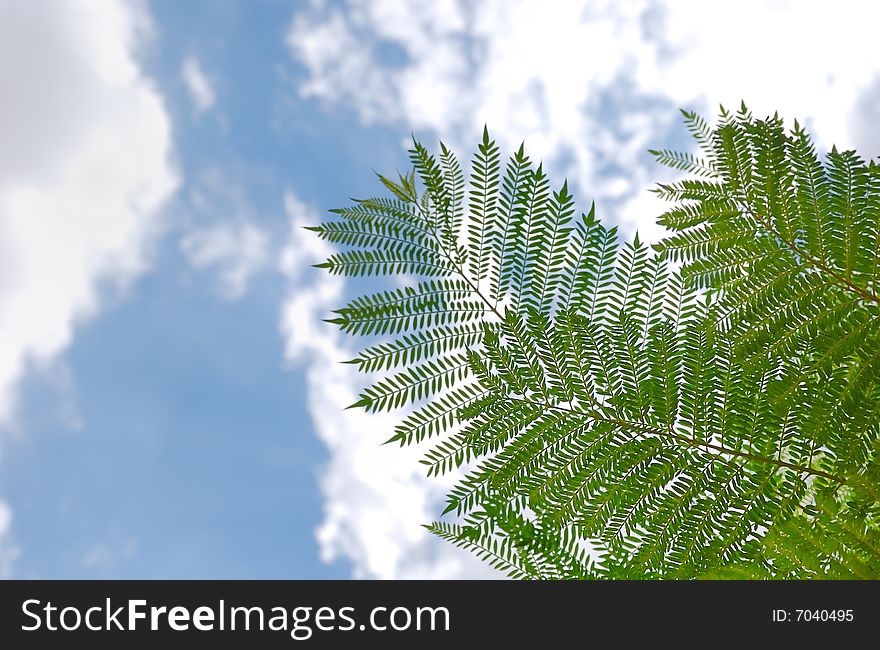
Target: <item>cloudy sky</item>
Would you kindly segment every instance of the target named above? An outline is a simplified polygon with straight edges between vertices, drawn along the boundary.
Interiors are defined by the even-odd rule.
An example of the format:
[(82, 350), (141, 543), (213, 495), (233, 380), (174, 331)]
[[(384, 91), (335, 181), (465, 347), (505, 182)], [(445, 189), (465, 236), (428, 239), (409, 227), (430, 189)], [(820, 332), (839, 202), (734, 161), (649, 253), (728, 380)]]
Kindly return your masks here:
[(485, 123), (507, 150), (525, 140), (533, 158), (543, 159), (555, 177), (568, 176), (583, 207), (595, 198), (602, 219), (652, 239), (661, 234), (652, 222), (661, 209), (646, 189), (669, 175), (652, 164), (647, 148), (691, 147), (676, 108), (683, 107), (714, 115), (718, 105), (746, 102), (758, 113), (774, 112), (806, 122), (824, 149), (835, 143), (873, 157), (880, 153), (880, 69), (875, 48), (878, 17), (866, 2), (513, 1), (399, 0), (342, 1), (0, 0), (0, 576), (30, 578), (344, 578), (473, 577), (491, 575), (467, 556), (425, 536), (419, 524), (432, 520), (445, 485), (422, 478), (414, 451), (382, 447), (395, 418), (344, 411), (360, 384), (344, 361), (356, 347), (320, 321), (353, 290), (309, 267), (330, 251), (299, 226), (319, 221), (326, 210), (378, 191), (373, 170), (390, 173), (406, 167), (406, 145), (411, 132), (431, 144), (440, 138), (466, 154)]

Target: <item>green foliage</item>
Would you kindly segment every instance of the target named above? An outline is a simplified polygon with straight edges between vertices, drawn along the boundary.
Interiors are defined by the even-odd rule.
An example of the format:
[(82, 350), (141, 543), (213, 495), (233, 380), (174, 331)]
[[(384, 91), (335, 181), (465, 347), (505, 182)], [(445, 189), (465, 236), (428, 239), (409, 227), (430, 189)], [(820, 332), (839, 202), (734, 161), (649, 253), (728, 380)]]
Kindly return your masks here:
[(880, 579), (880, 490), (878, 486), (880, 467), (875, 459), (864, 473), (851, 475), (846, 488), (838, 490), (830, 489), (817, 490), (811, 502), (804, 506), (803, 511), (774, 527), (755, 546), (751, 564), (723, 567), (703, 577), (712, 578), (759, 579)]
[(693, 113), (684, 117), (702, 149), (698, 154), (656, 151), (657, 160), (691, 175), (656, 190), (675, 205), (659, 219), (673, 233), (652, 249), (636, 238), (620, 244), (615, 229), (601, 225), (593, 208), (577, 217), (567, 181), (556, 187), (520, 146), (502, 169), (498, 148), (485, 129), (467, 175), (445, 144), (438, 159), (417, 141), (410, 152), (414, 170), (395, 179), (379, 178), (392, 197), (361, 200), (334, 212), (338, 219), (312, 228), (321, 237), (345, 248), (317, 266), (342, 275), (400, 275), (404, 286), (357, 297), (328, 320), (350, 334), (378, 338), (350, 362), (363, 372), (380, 374), (352, 406), (374, 411), (410, 406), (388, 442), (429, 445), (422, 461), (429, 476), (459, 470), (462, 477), (448, 496), (444, 519), (427, 528), (517, 578), (873, 577), (880, 566), (876, 453), (880, 423), (880, 169), (851, 152), (830, 152), (823, 162), (800, 125), (788, 133), (778, 117), (757, 121), (744, 108), (734, 115), (723, 112), (715, 130)]
[(808, 135), (796, 121), (790, 134), (778, 117), (757, 121), (744, 106), (735, 116), (723, 111), (718, 127), (703, 143), (704, 158), (713, 172), (709, 180), (686, 180), (657, 188), (660, 194), (678, 204), (658, 220), (675, 233), (658, 247), (671, 258), (684, 261), (683, 276), (716, 300), (718, 322), (736, 349), (738, 360), (744, 367), (770, 366), (780, 374), (767, 388), (781, 408), (794, 407), (798, 435), (817, 441), (827, 451), (821, 461), (829, 472), (844, 473), (863, 465), (880, 427), (877, 381), (880, 363), (880, 166), (864, 163), (855, 152), (833, 150), (821, 162)]

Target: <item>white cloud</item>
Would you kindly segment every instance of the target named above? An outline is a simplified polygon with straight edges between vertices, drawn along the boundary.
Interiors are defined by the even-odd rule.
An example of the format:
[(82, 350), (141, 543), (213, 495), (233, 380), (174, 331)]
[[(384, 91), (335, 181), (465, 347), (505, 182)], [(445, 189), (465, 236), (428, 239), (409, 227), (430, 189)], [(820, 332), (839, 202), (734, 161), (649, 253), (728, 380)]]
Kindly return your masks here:
[(4, 501), (0, 500), (0, 579), (5, 579), (11, 577), (13, 564), (19, 555), (19, 551), (18, 547), (14, 545), (11, 539), (12, 512), (9, 506)]
[(136, 539), (128, 538), (119, 545), (115, 545), (104, 543), (98, 543), (89, 548), (82, 557), (81, 564), (93, 574), (98, 573), (109, 573), (121, 563), (132, 558), (138, 551), (139, 546)]
[(395, 121), (404, 129), (431, 129), (456, 146), (470, 147), (485, 121), (509, 150), (524, 139), (534, 157), (550, 162), (551, 169), (576, 181), (582, 193), (598, 199), (604, 217), (619, 221), (627, 232), (639, 227), (651, 239), (662, 232), (654, 224), (658, 206), (643, 195), (660, 172), (643, 152), (683, 132), (676, 109), (679, 105), (713, 113), (720, 102), (735, 108), (743, 98), (759, 113), (778, 110), (786, 116), (807, 119), (824, 144), (880, 146), (876, 142), (874, 113), (859, 99), (880, 80), (873, 50), (878, 8), (860, 0), (833, 2), (744, 1), (727, 8), (698, 0), (665, 2), (611, 0), (555, 2), (496, 0), (478, 3), (451, 0), (401, 3), (390, 0), (350, 1), (343, 10), (320, 4), (295, 16), (286, 37), (292, 56), (307, 69), (299, 94), (343, 105), (357, 113), (364, 122)]
[(218, 268), (221, 295), (228, 300), (238, 299), (246, 293), (249, 279), (267, 265), (269, 254), (268, 237), (262, 230), (250, 222), (243, 221), (238, 223), (221, 223), (202, 230), (195, 230), (184, 237), (180, 243), (181, 250), (196, 269), (213, 268)]
[[(485, 122), (508, 152), (525, 140), (533, 159), (544, 159), (557, 179), (563, 173), (577, 184), (582, 204), (595, 196), (602, 219), (618, 222), (627, 235), (638, 228), (644, 240), (657, 239), (663, 232), (654, 222), (665, 206), (647, 191), (664, 172), (644, 153), (649, 148), (688, 141), (677, 107), (693, 108), (714, 120), (719, 102), (735, 109), (744, 98), (758, 114), (775, 111), (806, 121), (822, 145), (862, 146), (870, 156), (880, 153), (876, 105), (880, 76), (874, 44), (880, 9), (861, 0), (840, 0), (834, 3), (748, 0), (727, 6), (697, 0), (658, 2), (643, 0), (543, 2), (539, 0), (436, 1), (350, 0), (341, 5), (317, 2), (295, 14), (285, 37), (292, 58), (305, 68), (298, 94), (350, 110), (365, 123), (390, 123), (406, 134), (411, 129), (432, 131), (461, 152), (468, 152)], [(311, 407), (321, 434), (333, 457), (325, 479), (328, 518), (321, 535), (328, 553), (346, 553), (365, 574), (395, 576), (393, 557), (425, 543), (414, 523), (424, 520), (438, 487), (405, 474), (406, 463), (415, 471), (415, 460), (391, 450), (370, 445), (393, 425), (386, 419), (339, 413), (353, 395), (346, 368), (329, 364), (349, 354), (318, 319), (341, 300), (342, 283), (326, 278), (313, 287), (293, 294), (284, 320), (292, 356), (326, 360), (310, 364)], [(303, 258), (317, 242), (296, 238), (292, 244)]]
[(332, 456), (320, 479), (324, 500), (324, 520), (317, 534), (324, 561), (345, 557), (353, 563), (355, 577), (380, 578), (477, 578), (497, 575), (466, 553), (429, 535), (420, 525), (434, 520), (442, 508), (438, 506), (453, 477), (442, 480), (425, 478), (417, 461), (424, 450), (379, 445), (389, 437), (399, 414), (369, 415), (359, 410), (343, 410), (355, 400), (358, 388), (365, 379), (342, 361), (355, 356), (336, 330), (321, 320), (344, 299), (344, 279), (314, 269), (309, 266), (326, 258), (331, 248), (302, 226), (318, 223), (320, 217), (291, 194), (284, 197), (292, 228), (291, 237), (282, 257), (282, 268), (291, 286), (284, 306), (281, 327), (287, 343), (286, 358), (305, 365), (309, 408), (318, 435)]
[[(177, 176), (170, 163), (171, 147), (170, 123), (160, 96), (139, 67), (135, 55), (152, 28), (141, 3), (62, 1), (48, 3), (0, 1), (0, 151), (0, 342), (0, 426), (7, 428), (13, 423), (16, 386), (30, 366), (47, 366), (70, 344), (76, 324), (95, 314), (100, 304), (100, 286), (122, 287), (145, 269), (147, 251), (159, 227), (158, 211), (177, 186)], [(9, 575), (19, 551), (10, 541), (11, 509), (0, 501), (0, 576)]]
[(169, 118), (152, 81), (143, 75), (135, 58), (138, 49), (151, 30), (148, 17), (139, 2), (11, 2), (0, 2), (0, 143), (0, 309), (0, 422), (8, 422), (13, 410), (15, 385), (30, 364), (46, 364), (71, 342), (75, 324), (94, 314), (99, 305), (99, 285), (121, 286), (145, 269), (147, 249), (158, 228), (158, 210), (177, 186), (176, 174), (169, 163), (171, 140)]
[(212, 108), (216, 102), (216, 94), (213, 86), (197, 58), (193, 56), (187, 56), (182, 63), (180, 75), (198, 115), (203, 114)]

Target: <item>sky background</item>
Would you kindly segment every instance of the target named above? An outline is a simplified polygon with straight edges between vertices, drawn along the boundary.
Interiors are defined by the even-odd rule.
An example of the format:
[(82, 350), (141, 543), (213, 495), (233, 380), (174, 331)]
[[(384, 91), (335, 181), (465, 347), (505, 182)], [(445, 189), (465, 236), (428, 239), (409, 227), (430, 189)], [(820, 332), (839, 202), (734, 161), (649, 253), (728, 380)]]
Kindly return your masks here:
[(663, 234), (653, 223), (664, 207), (646, 190), (671, 174), (654, 165), (647, 148), (692, 148), (677, 111), (680, 106), (714, 117), (719, 103), (802, 120), (825, 150), (835, 143), (874, 158), (880, 151), (880, 67), (876, 53), (877, 12), (867, 2), (718, 2), (342, 1), (0, 0), (0, 576), (23, 578), (334, 578), (493, 577), (472, 558), (426, 535), (419, 525), (433, 519), (448, 481), (426, 480), (419, 471), (417, 450), (380, 447), (399, 415), (371, 416), (344, 410), (364, 381), (343, 364), (357, 346), (320, 321), (358, 288), (309, 267), (331, 251), (302, 228), (351, 198), (381, 193), (374, 174), (407, 168), (406, 149), (411, 133), (433, 146), (440, 137), (466, 158), (485, 123), (508, 153), (522, 141), (558, 181), (567, 176), (583, 210), (595, 198), (601, 219), (652, 240)]

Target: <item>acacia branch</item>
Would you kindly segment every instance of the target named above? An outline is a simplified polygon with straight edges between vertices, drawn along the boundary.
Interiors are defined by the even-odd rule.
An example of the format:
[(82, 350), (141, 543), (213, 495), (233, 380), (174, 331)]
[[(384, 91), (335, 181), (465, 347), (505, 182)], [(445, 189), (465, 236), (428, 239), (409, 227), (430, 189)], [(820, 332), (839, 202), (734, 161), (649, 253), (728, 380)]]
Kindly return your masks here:
[(674, 440), (690, 447), (709, 449), (717, 453), (772, 465), (789, 469), (805, 474), (823, 477), (841, 484), (848, 484), (847, 479), (838, 476), (809, 466), (799, 465), (775, 458), (750, 453), (705, 441), (696, 440), (686, 436), (654, 427), (646, 424), (553, 404), (522, 398), (522, 399), (511, 397), (511, 399), (548, 409), (565, 411), (581, 417), (616, 425), (622, 428), (634, 429), (643, 433)]

